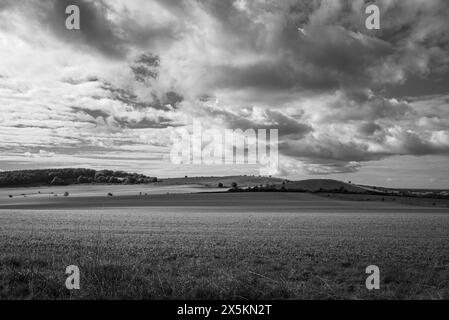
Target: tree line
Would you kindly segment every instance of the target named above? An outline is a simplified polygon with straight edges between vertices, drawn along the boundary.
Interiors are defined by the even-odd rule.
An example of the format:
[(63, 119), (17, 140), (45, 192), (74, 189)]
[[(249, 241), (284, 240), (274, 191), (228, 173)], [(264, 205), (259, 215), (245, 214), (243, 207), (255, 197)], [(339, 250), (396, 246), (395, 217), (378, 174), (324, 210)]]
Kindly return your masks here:
[(28, 170), (8, 171), (0, 172), (0, 187), (15, 186), (24, 186), (59, 185), (84, 184), (90, 183), (107, 184), (143, 184), (147, 183), (158, 182), (158, 178), (135, 173), (130, 173), (123, 171), (103, 170), (99, 170), (80, 168), (65, 168), (61, 169), (50, 169)]

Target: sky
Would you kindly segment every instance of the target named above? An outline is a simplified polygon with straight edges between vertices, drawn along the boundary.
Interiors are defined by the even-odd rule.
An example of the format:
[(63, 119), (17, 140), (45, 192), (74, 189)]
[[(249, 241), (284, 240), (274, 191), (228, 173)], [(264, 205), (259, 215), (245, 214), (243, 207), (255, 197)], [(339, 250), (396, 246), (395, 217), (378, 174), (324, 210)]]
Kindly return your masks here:
[[(160, 177), (259, 174), (259, 167), (252, 165), (177, 165), (170, 162), (171, 138), (176, 129), (189, 127), (195, 118), (206, 128), (225, 129), (279, 129), (279, 168), (270, 174), (291, 179), (332, 178), (366, 184), (404, 187), (449, 188), (449, 2), (445, 0), (381, 0), (377, 1), (349, 0), (298, 0), (294, 1), (248, 0), (0, 0), (0, 170), (7, 170), (61, 167), (82, 167), (126, 170)], [(366, 30), (365, 6), (372, 3), (380, 8), (380, 30)], [(73, 4), (80, 8), (80, 30), (67, 30), (65, 8)]]

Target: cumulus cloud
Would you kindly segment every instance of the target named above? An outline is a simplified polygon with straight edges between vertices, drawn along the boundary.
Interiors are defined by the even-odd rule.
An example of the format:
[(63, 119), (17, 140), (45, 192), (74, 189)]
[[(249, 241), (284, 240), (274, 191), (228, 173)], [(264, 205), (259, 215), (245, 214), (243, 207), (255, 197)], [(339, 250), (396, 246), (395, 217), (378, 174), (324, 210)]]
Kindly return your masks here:
[[(168, 146), (171, 127), (188, 126), (195, 118), (211, 127), (237, 129), (278, 129), (282, 167), (280, 173), (328, 174), (357, 172), (368, 162), (399, 156), (449, 155), (449, 92), (444, 84), (449, 78), (449, 4), (443, 0), (374, 0), (381, 10), (381, 30), (365, 30), (365, 0), (275, 1), (222, 0), (202, 1), (119, 0), (103, 1), (79, 0), (14, 1), (4, 0), (0, 5), (0, 150), (36, 156), (42, 150), (73, 155), (76, 151), (121, 152), (132, 159), (134, 153)], [(79, 5), (81, 12), (81, 31), (65, 30), (65, 7), (70, 4)]]

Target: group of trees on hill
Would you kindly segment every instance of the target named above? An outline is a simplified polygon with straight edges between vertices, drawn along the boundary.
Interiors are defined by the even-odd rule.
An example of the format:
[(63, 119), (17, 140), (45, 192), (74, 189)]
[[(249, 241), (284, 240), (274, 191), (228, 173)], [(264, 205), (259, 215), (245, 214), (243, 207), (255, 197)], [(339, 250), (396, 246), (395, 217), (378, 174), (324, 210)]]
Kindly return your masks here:
[[(316, 190), (312, 190), (301, 188), (286, 188), (286, 183), (288, 182), (287, 180), (282, 182), (282, 184), (270, 183), (263, 185), (258, 185), (250, 187), (244, 188), (240, 188), (236, 185), (232, 185), (232, 187), (229, 191), (234, 192), (232, 191), (247, 192), (297, 192), (304, 193), (308, 192), (319, 193), (351, 193), (342, 186), (338, 188), (332, 189), (326, 189), (320, 188)], [(371, 192), (366, 192), (369, 193)]]
[(122, 171), (103, 170), (97, 171), (98, 170), (79, 168), (65, 168), (63, 169), (52, 169), (30, 170), (12, 171), (0, 172), (0, 187), (13, 186), (40, 185), (60, 185), (83, 184), (89, 183), (108, 184), (143, 184), (147, 183), (158, 182), (157, 178), (135, 173), (129, 173)]

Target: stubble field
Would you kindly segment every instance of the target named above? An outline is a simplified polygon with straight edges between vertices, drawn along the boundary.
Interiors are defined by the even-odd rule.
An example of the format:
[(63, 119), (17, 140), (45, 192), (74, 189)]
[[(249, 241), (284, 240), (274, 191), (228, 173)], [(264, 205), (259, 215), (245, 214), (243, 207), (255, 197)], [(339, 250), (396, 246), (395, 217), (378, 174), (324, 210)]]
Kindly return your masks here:
[[(449, 299), (449, 213), (447, 208), (415, 207), (389, 203), (343, 201), (309, 194), (275, 193), (251, 194), (228, 194), (157, 195), (148, 199), (105, 199), (101, 208), (94, 208), (88, 200), (77, 199), (79, 206), (62, 208), (60, 204), (54, 208), (46, 199), (35, 211), (25, 207), (0, 209), (0, 299), (41, 299), (266, 299)], [(81, 273), (81, 289), (69, 291), (65, 286), (65, 268), (69, 265), (77, 265)], [(368, 291), (365, 286), (365, 268), (369, 265), (378, 265), (381, 277), (380, 290)]]

